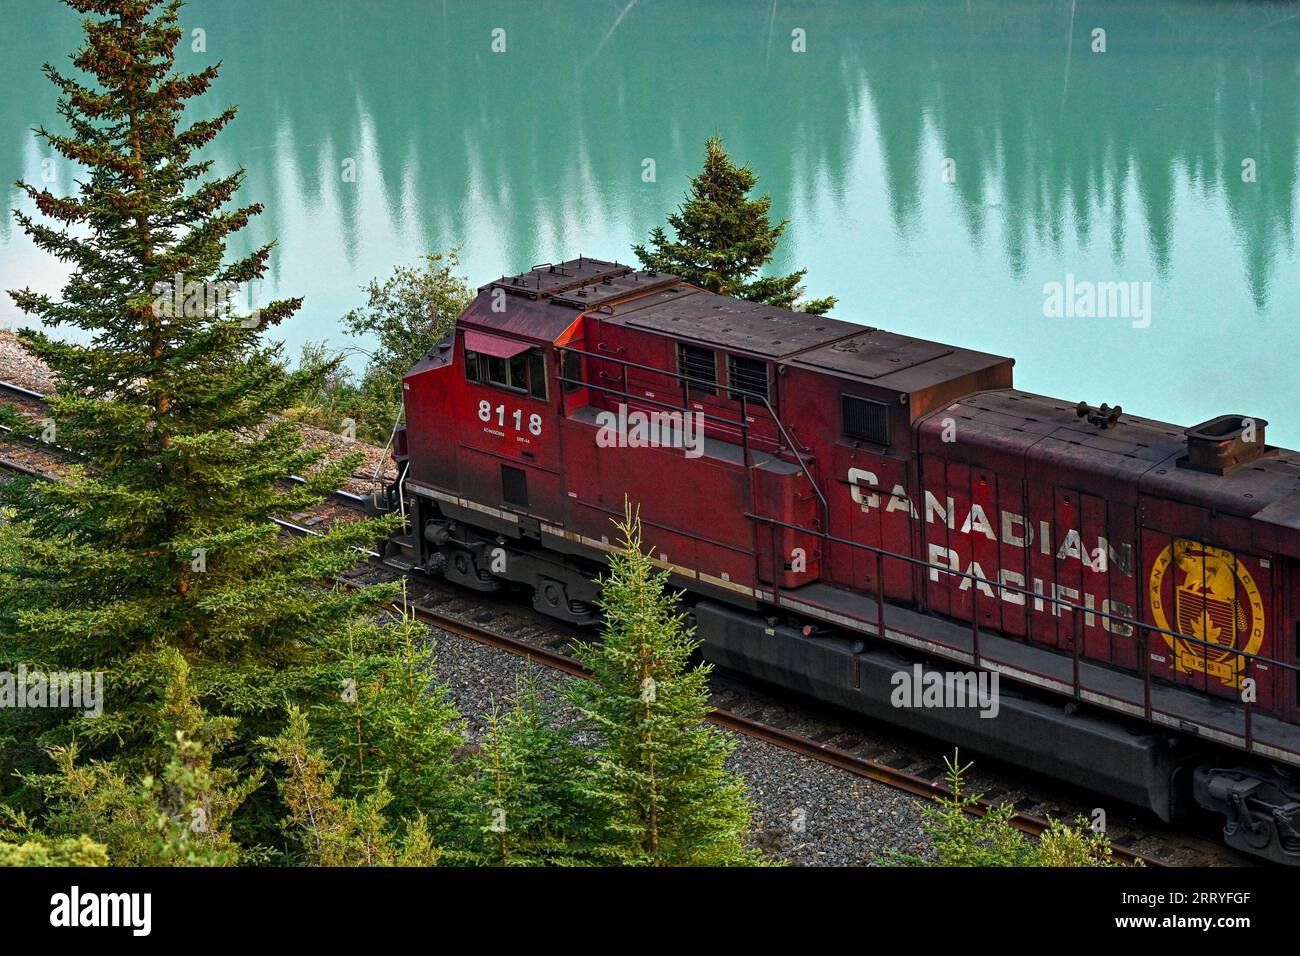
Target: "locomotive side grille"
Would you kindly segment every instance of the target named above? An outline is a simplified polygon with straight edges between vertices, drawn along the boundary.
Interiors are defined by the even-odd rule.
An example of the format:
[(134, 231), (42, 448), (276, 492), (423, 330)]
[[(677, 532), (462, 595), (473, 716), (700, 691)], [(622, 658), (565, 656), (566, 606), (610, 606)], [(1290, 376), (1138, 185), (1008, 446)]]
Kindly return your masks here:
[[(694, 380), (702, 380), (716, 383), (717, 375), (716, 353), (711, 349), (682, 344), (678, 344), (678, 372)], [(716, 395), (716, 388), (691, 381), (688, 385), (689, 389), (697, 394)]]
[(885, 403), (850, 395), (842, 395), (843, 432), (849, 437), (887, 446), (890, 442), (888, 407)]
[(733, 390), (729, 396), (734, 400), (739, 400), (743, 393), (750, 398), (760, 395), (764, 400), (769, 397), (767, 362), (732, 356), (729, 359), (729, 385)]

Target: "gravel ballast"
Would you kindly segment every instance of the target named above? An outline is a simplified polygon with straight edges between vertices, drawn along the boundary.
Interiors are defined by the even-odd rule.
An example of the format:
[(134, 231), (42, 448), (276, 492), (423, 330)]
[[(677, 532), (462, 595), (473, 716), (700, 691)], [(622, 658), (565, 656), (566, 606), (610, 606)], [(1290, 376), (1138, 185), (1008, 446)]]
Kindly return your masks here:
[[(856, 866), (877, 863), (891, 851), (924, 855), (929, 843), (921, 828), (921, 801), (901, 791), (862, 778), (766, 742), (737, 734), (728, 769), (745, 776), (754, 808), (756, 843), (774, 860), (801, 866)], [(560, 704), (556, 716), (564, 722), (574, 719), (573, 711), (561, 700), (561, 691), (569, 679), (566, 675), (471, 640), (436, 630), (436, 675), (443, 681), (467, 721), (467, 737), (477, 741), (494, 701), (503, 708), (508, 707), (519, 683), (530, 676), (542, 699)]]

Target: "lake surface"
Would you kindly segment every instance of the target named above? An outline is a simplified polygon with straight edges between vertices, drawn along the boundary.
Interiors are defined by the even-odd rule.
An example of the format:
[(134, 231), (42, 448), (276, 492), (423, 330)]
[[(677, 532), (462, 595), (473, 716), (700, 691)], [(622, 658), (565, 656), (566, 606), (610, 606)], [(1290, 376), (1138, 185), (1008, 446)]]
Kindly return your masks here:
[[(305, 309), (281, 330), (291, 354), (309, 339), (347, 347), (338, 319), (362, 301), (361, 284), (427, 252), (462, 244), (464, 271), (474, 283), (579, 254), (633, 262), (631, 247), (678, 204), (715, 128), (738, 160), (752, 164), (788, 226), (774, 269), (808, 268), (808, 292), (839, 297), (837, 317), (1016, 357), (1019, 387), (1190, 425), (1228, 411), (1266, 417), (1271, 442), (1300, 447), (1300, 272), (1296, 245), (1297, 133), (1300, 128), (1300, 7), (1283, 2), (826, 2), (473, 0), (191, 0), (182, 21), (207, 52), (184, 52), (185, 67), (222, 59), (225, 72), (201, 112), (237, 102), (241, 115), (209, 150), (220, 170), (247, 166), (245, 197), (268, 205), (244, 243), (280, 240), (263, 296), (304, 295)], [(49, 160), (29, 128), (57, 122), (54, 88), (38, 72), (42, 60), (61, 63), (80, 37), (75, 14), (53, 0), (4, 0), (5, 29), (0, 35), (0, 184), (7, 206), (26, 205), (8, 184), (20, 177), (70, 188), (76, 172)], [(57, 290), (65, 272), (0, 219), (0, 286)], [(1052, 283), (1069, 292), (1112, 281), (1135, 284), (1127, 313), (1110, 317), (1044, 306)], [(23, 320), (5, 296), (0, 326)], [(505, 30), (505, 53), (492, 52), (495, 29)]]

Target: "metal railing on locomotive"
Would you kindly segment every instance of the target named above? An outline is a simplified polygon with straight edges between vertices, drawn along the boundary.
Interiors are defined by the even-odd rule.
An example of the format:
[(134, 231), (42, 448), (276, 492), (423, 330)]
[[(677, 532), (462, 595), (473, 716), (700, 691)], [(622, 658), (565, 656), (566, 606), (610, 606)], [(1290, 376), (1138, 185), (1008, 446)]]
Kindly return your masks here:
[[(372, 481), (372, 502), (377, 511), (387, 510), (388, 504), (380, 501), (380, 497), (383, 491), (382, 472), (383, 465), (394, 446), (397, 434), (405, 420), (405, 403), (403, 398), (399, 403), (398, 411), (382, 454), (377, 459)], [(409, 468), (409, 459), (399, 467), (393, 486), (396, 490), (400, 515), (404, 524), (408, 521), (404, 495), (405, 476)]]
[[(392, 509), (389, 502), (380, 500), (384, 492), (383, 483), (383, 464), (387, 460), (405, 416), (404, 391), (398, 398), (396, 415), (382, 454), (377, 459), (373, 474), (370, 479), (371, 487), (370, 501), (375, 513), (381, 513)], [(395, 488), (399, 507), (399, 512), (404, 522), (407, 518), (404, 496), (404, 481), (406, 472), (409, 466), (409, 462), (400, 467), (391, 487)], [(364, 355), (373, 362), (375, 358), (374, 353), (359, 346), (350, 346), (339, 351), (340, 357), (353, 353)]]
[[(1083, 683), (1081, 673), (1081, 648), (1075, 611), (1098, 617), (1113, 625), (1128, 626), (1137, 637), (1137, 652), (1142, 662), (1143, 699), (1142, 714), (1145, 720), (1173, 726), (1188, 725), (1186, 715), (1160, 710), (1153, 705), (1150, 654), (1151, 636), (1201, 647), (1207, 660), (1211, 648), (1222, 653), (1223, 645), (1107, 611), (1083, 607), (1059, 598), (968, 572), (939, 567), (924, 559), (833, 535), (829, 531), (829, 506), (806, 462), (765, 396), (728, 386), (727, 391), (740, 394), (740, 421), (696, 411), (704, 418), (741, 430), (743, 462), (749, 476), (750, 505), (746, 518), (816, 537), (824, 543), (846, 546), (875, 555), (873, 598), (877, 609), (876, 634), (888, 640), (885, 615), (884, 561), (898, 561), (914, 570), (936, 571), (971, 582), (971, 650), (895, 627), (887, 629), (897, 634), (950, 649), (959, 657), (969, 656), (972, 667), (984, 670), (979, 641), (980, 584), (988, 587), (994, 595), (1014, 593), (1061, 610), (1055, 616), (1069, 615), (1073, 697), (1080, 702), (1087, 691), (1091, 703), (1122, 713), (1130, 713), (1129, 709), (1113, 707), (1098, 698), (1112, 698), (1113, 693)], [(776, 451), (792, 454), (819, 499), (822, 528), (811, 528), (757, 513), (754, 507), (753, 467), (748, 434), (747, 398), (757, 400), (771, 417), (786, 444)], [(561, 382), (673, 410), (690, 411), (687, 384), (717, 389), (720, 383), (624, 360), (612, 354), (598, 354), (568, 346), (556, 346)], [(627, 370), (631, 368), (676, 380), (682, 390), (683, 404), (679, 406), (627, 392)], [(563, 353), (621, 366), (621, 390), (563, 375)], [(1300, 666), (1242, 650), (1230, 652), (1238, 663), (1238, 685), (1258, 667), (1276, 668), (1300, 682)], [(1232, 700), (1231, 704), (1242, 709), (1242, 741), (1246, 752), (1257, 752), (1253, 731), (1253, 700)], [(1047, 681), (1057, 682), (1055, 677), (1016, 665), (1018, 669)], [(772, 548), (772, 582), (779, 581), (776, 548)], [(1267, 747), (1300, 757), (1300, 752), (1271, 742)], [(773, 585), (774, 604), (781, 605), (781, 588)], [(1215, 697), (1220, 703), (1229, 704), (1229, 698)], [(1233, 733), (1214, 726), (1214, 731)], [(1027, 633), (1022, 642), (1031, 643)]]
[[(749, 439), (750, 427), (748, 413), (751, 401), (759, 402), (775, 425), (784, 444), (777, 448), (776, 455), (786, 450), (794, 457), (819, 501), (822, 525), (829, 528), (829, 510), (827, 501), (794, 441), (764, 395), (728, 384), (726, 391), (740, 396), (739, 420), (734, 420), (690, 408), (688, 386), (692, 384), (704, 388), (717, 389), (720, 384), (678, 372), (672, 372), (618, 358), (614, 355), (594, 353), (573, 347), (556, 345), (557, 361), (561, 370), (558, 378), (560, 382), (619, 396), (643, 404), (699, 415), (705, 420), (736, 428), (740, 431), (744, 467), (751, 476), (749, 488), (752, 512), (754, 495), (752, 475), (752, 452)], [(616, 389), (594, 384), (582, 379), (571, 379), (562, 374), (564, 354), (574, 354), (597, 361), (616, 364), (620, 367), (622, 389)], [(681, 406), (642, 396), (635, 396), (627, 391), (627, 372), (629, 368), (656, 374), (676, 380), (682, 394)]]

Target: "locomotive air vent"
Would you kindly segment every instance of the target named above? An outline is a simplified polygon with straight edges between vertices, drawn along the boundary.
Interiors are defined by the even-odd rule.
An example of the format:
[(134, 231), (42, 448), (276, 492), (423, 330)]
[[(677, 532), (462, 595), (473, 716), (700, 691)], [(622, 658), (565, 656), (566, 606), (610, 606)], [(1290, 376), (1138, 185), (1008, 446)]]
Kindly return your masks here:
[(1186, 430), (1188, 454), (1177, 461), (1177, 466), (1214, 474), (1222, 475), (1239, 465), (1249, 462), (1276, 451), (1265, 444), (1266, 420), (1237, 415), (1223, 415)]

